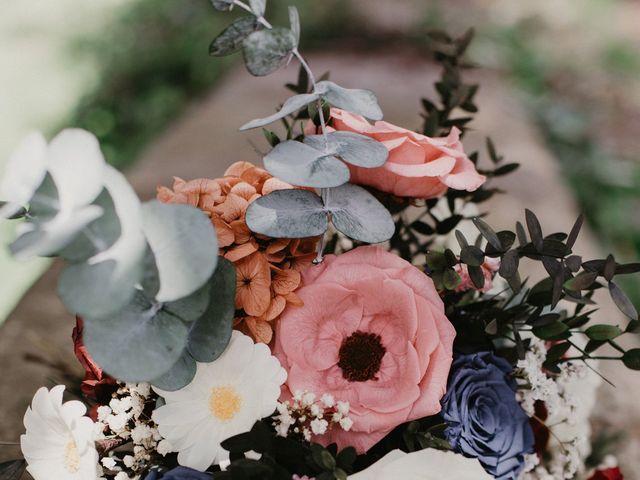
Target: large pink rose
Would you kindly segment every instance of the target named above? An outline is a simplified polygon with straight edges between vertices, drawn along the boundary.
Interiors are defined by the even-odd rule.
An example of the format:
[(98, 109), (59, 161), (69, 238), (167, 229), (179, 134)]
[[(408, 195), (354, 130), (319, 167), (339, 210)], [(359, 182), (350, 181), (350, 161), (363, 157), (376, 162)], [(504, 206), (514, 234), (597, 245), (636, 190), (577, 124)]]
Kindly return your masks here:
[(383, 166), (371, 169), (349, 165), (351, 173), (351, 183), (371, 186), (381, 191), (404, 197), (428, 199), (442, 196), (450, 188), (458, 190), (475, 191), (486, 181), (486, 177), (477, 172), (474, 165), (464, 152), (460, 137), (460, 131), (454, 127), (448, 137), (431, 138), (380, 120), (372, 125), (363, 117), (338, 109), (331, 109), (332, 127), (340, 131), (350, 131), (371, 137), (383, 143), (389, 149), (389, 159)]
[(378, 247), (368, 246), (358, 248), (340, 256), (327, 256), (321, 265), (309, 268), (303, 274), (303, 287), (296, 292), (304, 301), (304, 307), (286, 309), (277, 326), (274, 352), (289, 373), (283, 396), (305, 390), (320, 395), (328, 393), (340, 400), (349, 402), (353, 427), (347, 432), (336, 427), (317, 440), (326, 444), (336, 441), (340, 447), (353, 446), (360, 452), (365, 452), (400, 423), (438, 413), (441, 409), (439, 401), (445, 392), (452, 356), (452, 347), (455, 330), (444, 314), (444, 307), (431, 279), (406, 261)]

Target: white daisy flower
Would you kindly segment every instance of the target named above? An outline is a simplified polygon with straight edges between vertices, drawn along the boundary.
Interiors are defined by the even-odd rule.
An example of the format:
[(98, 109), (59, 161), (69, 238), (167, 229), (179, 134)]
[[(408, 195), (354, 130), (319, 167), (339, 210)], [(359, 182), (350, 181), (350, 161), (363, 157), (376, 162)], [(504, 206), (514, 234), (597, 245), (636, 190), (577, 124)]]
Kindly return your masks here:
[(86, 416), (86, 407), (78, 401), (61, 402), (65, 386), (59, 385), (49, 390), (43, 387), (36, 392), (31, 405), (27, 410), (24, 417), (26, 432), (20, 439), (22, 452), (28, 464), (27, 471), (37, 480), (61, 479), (70, 480), (95, 480), (97, 476), (98, 453), (95, 448), (95, 430), (93, 421)]
[(158, 426), (160, 434), (169, 441), (174, 451), (178, 452), (178, 461), (181, 465), (203, 471), (213, 464), (228, 460), (228, 452), (220, 446), (221, 442), (233, 436), (250, 430), (256, 421), (272, 414), (276, 409), (281, 385), (286, 381), (286, 372), (264, 343), (254, 344), (250, 338), (234, 330), (231, 340), (224, 353), (213, 363), (197, 363), (197, 372), (192, 382), (181, 390), (169, 392), (153, 388), (160, 396), (164, 397), (166, 404), (155, 410), (152, 417)]

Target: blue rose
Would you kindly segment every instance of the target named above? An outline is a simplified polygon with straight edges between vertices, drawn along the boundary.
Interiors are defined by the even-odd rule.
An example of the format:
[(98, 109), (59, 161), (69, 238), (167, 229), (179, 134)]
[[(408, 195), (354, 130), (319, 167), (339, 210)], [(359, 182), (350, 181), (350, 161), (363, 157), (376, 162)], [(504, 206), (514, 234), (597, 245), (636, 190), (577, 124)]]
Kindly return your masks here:
[(153, 470), (146, 476), (144, 480), (212, 480), (212, 475), (188, 468), (184, 467), (177, 467), (165, 473), (161, 473), (157, 470)]
[(442, 414), (448, 425), (444, 435), (455, 450), (469, 457), (478, 458), (488, 473), (500, 480), (515, 480), (524, 467), (524, 455), (533, 452), (534, 436), (528, 417), (517, 402), (515, 394), (517, 385), (514, 379), (510, 378), (512, 367), (505, 359), (495, 356), (492, 352), (482, 352), (474, 354), (459, 356), (453, 362), (446, 395), (442, 399)]

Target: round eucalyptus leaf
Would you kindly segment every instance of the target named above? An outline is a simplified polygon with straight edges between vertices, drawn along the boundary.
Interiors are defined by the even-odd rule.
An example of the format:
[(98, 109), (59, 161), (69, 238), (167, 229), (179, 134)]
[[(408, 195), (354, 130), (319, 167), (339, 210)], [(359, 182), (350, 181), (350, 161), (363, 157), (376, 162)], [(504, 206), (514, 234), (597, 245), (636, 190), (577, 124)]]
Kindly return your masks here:
[(275, 238), (301, 238), (317, 236), (323, 234), (328, 227), (328, 218), (321, 199), (314, 193), (306, 190), (290, 189), (276, 191), (257, 199), (248, 206), (246, 213), (246, 222), (251, 231)]
[(103, 189), (102, 193), (96, 199), (93, 204), (98, 206), (103, 210), (103, 214), (80, 231), (74, 240), (62, 250), (58, 253), (68, 261), (73, 262), (83, 261), (109, 248), (117, 241), (121, 234), (120, 224), (113, 200), (107, 190)]
[(336, 157), (329, 155), (306, 144), (291, 140), (277, 145), (263, 160), (265, 168), (274, 176), (294, 185), (321, 188), (336, 187), (349, 181), (350, 175), (348, 167)]
[(243, 43), (243, 48), (245, 63), (248, 70), (253, 76), (264, 76), (274, 72), (286, 63), (288, 57), (296, 46), (296, 39), (292, 31), (288, 29), (280, 27), (274, 27), (273, 29), (256, 31), (248, 36)]
[(265, 13), (266, 9), (266, 0), (249, 0), (249, 4), (252, 10), (256, 17), (263, 17)]
[[(205, 285), (187, 297), (171, 302), (167, 302), (163, 304), (163, 310), (187, 322), (191, 322), (201, 318), (206, 313), (209, 306), (211, 295), (211, 287), (206, 283)], [(233, 286), (235, 289), (235, 282)]]
[(151, 303), (139, 290), (130, 304), (120, 311), (107, 317), (97, 318), (91, 315), (85, 316), (84, 342), (93, 359), (108, 373), (121, 381), (134, 382), (151, 381), (169, 371), (181, 356), (188, 338), (188, 328), (180, 319), (164, 311), (155, 304)]
[(166, 372), (157, 378), (150, 381), (153, 386), (166, 391), (176, 391), (188, 385), (194, 378), (197, 370), (197, 366), (195, 361), (189, 353), (185, 350), (175, 364)]
[(210, 0), (213, 6), (216, 10), (223, 11), (228, 11), (232, 9), (234, 4), (234, 0)]
[(344, 131), (337, 131), (326, 134), (326, 143), (323, 135), (313, 135), (305, 137), (304, 142), (318, 150), (324, 150), (326, 145), (327, 150), (343, 159), (346, 162), (353, 165), (368, 168), (375, 168), (384, 165), (388, 158), (389, 152), (383, 144), (372, 138), (352, 132)]
[(290, 28), (293, 33), (296, 40), (296, 45), (298, 45), (300, 41), (301, 30), (299, 12), (295, 6), (289, 6), (288, 9), (290, 24)]
[(202, 211), (188, 205), (164, 204), (157, 201), (151, 201), (142, 206), (142, 228), (155, 257), (160, 279), (160, 287), (156, 299), (162, 302), (173, 301), (188, 296), (204, 285), (215, 269), (218, 257), (218, 249), (216, 233), (209, 219)]
[(363, 188), (352, 184), (347, 184), (328, 190), (326, 197), (326, 209), (331, 212), (331, 216), (334, 226), (341, 232), (353, 239), (369, 243), (378, 243), (383, 242), (391, 238), (395, 230), (395, 224), (388, 210), (372, 195)]
[(204, 314), (191, 325), (188, 340), (188, 351), (194, 359), (200, 362), (212, 362), (222, 354), (231, 339), (233, 320), (235, 313), (236, 273), (232, 263), (221, 257), (207, 291), (210, 297), (208, 307)]
[(240, 49), (245, 38), (257, 29), (257, 24), (256, 19), (253, 15), (249, 15), (238, 18), (221, 33), (216, 37), (210, 45), (209, 54), (213, 56), (225, 56), (234, 53)]
[(105, 172), (105, 187), (113, 200), (120, 224), (121, 234), (117, 241), (109, 248), (90, 258), (86, 262), (71, 264), (63, 271), (58, 284), (58, 293), (69, 310), (83, 316), (91, 315), (95, 317), (107, 316), (118, 311), (130, 302), (135, 292), (135, 286), (142, 280), (143, 263), (148, 247), (141, 228), (140, 203), (135, 193), (123, 175), (114, 168), (108, 166)]
[(256, 128), (263, 127), (288, 116), (289, 115), (296, 112), (302, 108), (319, 99), (321, 97), (316, 94), (300, 94), (288, 98), (278, 112), (270, 116), (263, 118), (253, 120), (247, 123), (240, 128), (241, 131)]
[(330, 81), (322, 81), (317, 83), (316, 88), (314, 93), (320, 94), (327, 102), (333, 106), (355, 114), (361, 115), (372, 120), (382, 120), (383, 116), (382, 110), (380, 109), (376, 95), (371, 90), (355, 89), (348, 89), (340, 86)]

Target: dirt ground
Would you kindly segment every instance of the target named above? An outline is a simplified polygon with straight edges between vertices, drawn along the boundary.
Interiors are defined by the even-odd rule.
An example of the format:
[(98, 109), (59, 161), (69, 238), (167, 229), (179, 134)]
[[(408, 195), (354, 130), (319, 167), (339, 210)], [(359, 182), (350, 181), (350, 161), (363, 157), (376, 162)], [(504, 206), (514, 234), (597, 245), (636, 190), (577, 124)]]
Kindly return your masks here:
[[(267, 150), (259, 132), (247, 134), (236, 130), (249, 119), (268, 115), (288, 94), (281, 86), (295, 77), (296, 69), (290, 68), (265, 79), (252, 78), (241, 69), (233, 70), (217, 89), (192, 107), (152, 144), (128, 175), (142, 198), (152, 198), (157, 184), (170, 184), (173, 174), (187, 179), (220, 175), (229, 164), (237, 160), (260, 161), (256, 149)], [(489, 221), (497, 227), (510, 226), (522, 218), (525, 206), (537, 212), (547, 232), (570, 228), (577, 214), (573, 201), (558, 173), (556, 164), (544, 146), (511, 88), (492, 72), (478, 74), (482, 85), (479, 96), (480, 114), (467, 143), (467, 149), (481, 148), (485, 134), (490, 134), (506, 158), (522, 163), (521, 169), (501, 183), (510, 195), (497, 198), (489, 208), (492, 212)], [(74, 364), (70, 337), (73, 320), (55, 295), (55, 283), (59, 268), (54, 267), (30, 291), (0, 331), (0, 437), (0, 441), (17, 441), (22, 430), (21, 418), (35, 390), (41, 385), (50, 385), (55, 372), (48, 366), (23, 361), (26, 354), (43, 356), (50, 361)], [(431, 94), (431, 86), (438, 72), (432, 65), (416, 57), (396, 54), (369, 56), (313, 56), (310, 60), (315, 72), (331, 71), (333, 80), (345, 86), (371, 88), (377, 93), (388, 121), (410, 128), (419, 127), (419, 97)], [(617, 385), (616, 389), (604, 385), (599, 393), (597, 425), (623, 429), (628, 436), (621, 458), (629, 479), (637, 479), (633, 471), (640, 457), (640, 411), (635, 400), (640, 393), (640, 374), (603, 365), (601, 371)], [(577, 247), (587, 257), (597, 258), (598, 249), (586, 234)], [(616, 309), (602, 308), (602, 316), (613, 323), (622, 322)], [(17, 448), (0, 447), (0, 460), (18, 455)]]

